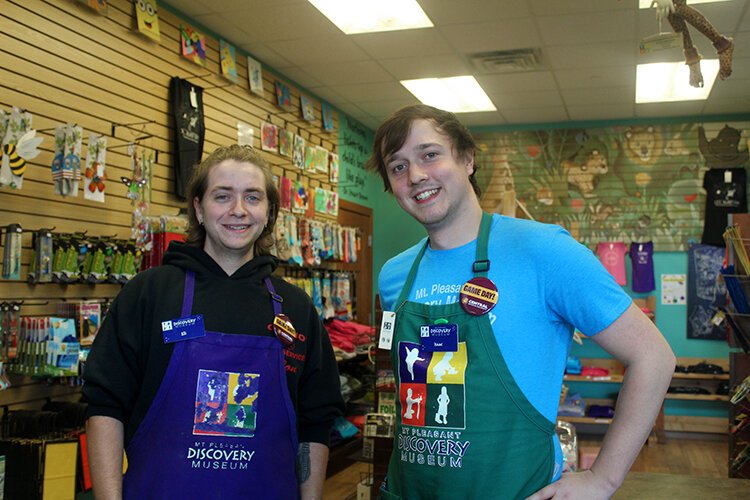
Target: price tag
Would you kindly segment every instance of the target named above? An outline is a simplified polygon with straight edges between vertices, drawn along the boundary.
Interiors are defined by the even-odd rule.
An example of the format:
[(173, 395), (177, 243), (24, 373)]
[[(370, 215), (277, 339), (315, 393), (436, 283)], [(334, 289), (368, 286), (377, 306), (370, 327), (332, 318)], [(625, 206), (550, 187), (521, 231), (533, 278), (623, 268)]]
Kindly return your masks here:
[(392, 345), (393, 336), (395, 325), (395, 321), (396, 313), (391, 311), (384, 311), (382, 317), (379, 342), (378, 347), (381, 349), (390, 350)]
[(733, 176), (732, 175), (732, 171), (730, 170), (725, 170), (724, 173), (724, 181), (727, 185), (728, 184), (732, 183)]
[(190, 103), (192, 107), (197, 109), (198, 108), (197, 95), (194, 88), (192, 87), (191, 87), (189, 95)]

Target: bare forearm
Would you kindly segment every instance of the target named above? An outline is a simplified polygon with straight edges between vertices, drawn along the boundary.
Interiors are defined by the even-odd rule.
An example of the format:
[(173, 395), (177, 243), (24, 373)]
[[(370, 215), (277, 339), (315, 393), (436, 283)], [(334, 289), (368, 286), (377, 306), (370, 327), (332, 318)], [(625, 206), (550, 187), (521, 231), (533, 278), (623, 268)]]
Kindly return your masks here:
[(297, 465), (297, 473), (300, 486), (300, 495), (302, 500), (317, 500), (322, 499), (324, 485), (329, 451), (328, 447), (320, 443), (308, 442), (303, 442), (299, 446)]
[(604, 478), (615, 490), (620, 486), (652, 429), (674, 371), (674, 356), (665, 341), (664, 346), (657, 346), (628, 367), (625, 376), (623, 384), (618, 396), (614, 419), (604, 439), (601, 451), (591, 469), (596, 475)]
[(95, 416), (88, 419), (86, 426), (89, 462), (94, 493), (96, 500), (118, 500), (122, 498), (122, 480), (123, 458), (124, 430), (123, 423), (114, 418), (102, 416)]

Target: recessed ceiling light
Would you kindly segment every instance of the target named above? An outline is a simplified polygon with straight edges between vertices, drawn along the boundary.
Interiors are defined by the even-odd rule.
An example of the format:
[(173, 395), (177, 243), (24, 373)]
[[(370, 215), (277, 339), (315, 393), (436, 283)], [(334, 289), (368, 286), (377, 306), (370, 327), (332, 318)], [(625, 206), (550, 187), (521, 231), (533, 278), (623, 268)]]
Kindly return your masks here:
[[(697, 4), (708, 3), (721, 2), (732, 1), (730, 0), (687, 0), (687, 4)], [(650, 8), (653, 0), (639, 0), (639, 9), (645, 9)]]
[(416, 0), (307, 0), (313, 5), (340, 29), (347, 34), (366, 33), (432, 27), (433, 25)]
[(696, 100), (704, 100), (708, 98), (719, 70), (719, 59), (704, 59), (699, 62), (704, 80), (704, 86), (699, 88), (689, 86), (689, 68), (684, 62), (672, 62), (641, 64), (637, 65), (636, 98), (636, 103), (670, 102)]
[(400, 82), (405, 87), (423, 103), (448, 111), (456, 113), (469, 112), (493, 111), (497, 109), (473, 76), (457, 76), (457, 77), (404, 80)]

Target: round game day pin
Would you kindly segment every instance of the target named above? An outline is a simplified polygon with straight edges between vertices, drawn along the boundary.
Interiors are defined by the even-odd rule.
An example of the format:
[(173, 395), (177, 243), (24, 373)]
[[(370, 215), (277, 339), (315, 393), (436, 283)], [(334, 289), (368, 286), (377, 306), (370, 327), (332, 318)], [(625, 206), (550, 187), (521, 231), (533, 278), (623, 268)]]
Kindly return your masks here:
[(463, 284), (460, 293), (460, 303), (462, 308), (468, 313), (472, 315), (481, 315), (487, 313), (497, 304), (498, 298), (497, 288), (491, 280), (485, 277), (475, 277)]
[(293, 344), (294, 341), (297, 337), (297, 333), (289, 318), (284, 314), (279, 314), (274, 317), (273, 325), (273, 329), (278, 339), (287, 347)]

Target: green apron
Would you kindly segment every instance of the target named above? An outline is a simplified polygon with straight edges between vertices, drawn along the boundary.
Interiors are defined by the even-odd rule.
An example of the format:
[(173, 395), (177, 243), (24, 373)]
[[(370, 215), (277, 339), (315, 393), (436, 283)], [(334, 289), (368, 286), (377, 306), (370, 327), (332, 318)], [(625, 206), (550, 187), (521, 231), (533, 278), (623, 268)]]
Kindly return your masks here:
[[(391, 358), (398, 389), (394, 450), (390, 460), (386, 485), (381, 491), (382, 499), (429, 499), (484, 498), (501, 499), (524, 498), (547, 485), (552, 479), (554, 465), (553, 434), (555, 426), (534, 408), (514, 381), (499, 349), (487, 314), (476, 316), (466, 313), (459, 303), (432, 306), (407, 301), (426, 247), (426, 242), (413, 264), (396, 305), (396, 319)], [(446, 322), (458, 325), (458, 352), (430, 352), (420, 348), (420, 326)], [(491, 215), (483, 213), (473, 269), (475, 277), (486, 277), (489, 266), (487, 247), (492, 219)]]

